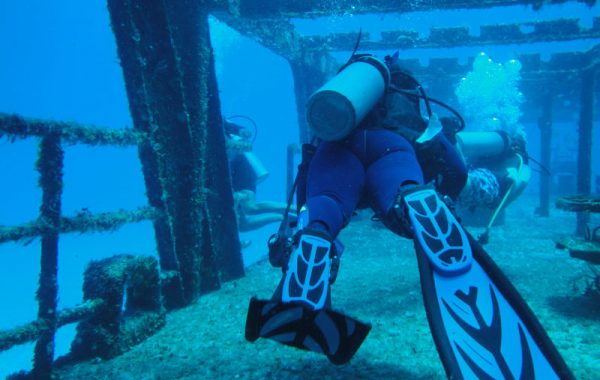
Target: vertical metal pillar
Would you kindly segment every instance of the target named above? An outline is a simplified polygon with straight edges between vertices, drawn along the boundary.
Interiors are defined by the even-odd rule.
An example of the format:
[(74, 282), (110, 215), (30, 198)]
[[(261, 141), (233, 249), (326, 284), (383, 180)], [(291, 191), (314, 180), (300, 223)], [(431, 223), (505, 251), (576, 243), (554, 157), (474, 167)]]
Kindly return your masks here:
[(57, 278), (58, 268), (58, 246), (61, 211), (63, 164), (64, 153), (61, 146), (60, 137), (55, 134), (41, 138), (37, 167), (40, 174), (39, 183), (42, 189), (42, 202), (40, 210), (41, 221), (49, 228), (42, 234), (41, 249), (41, 263), (39, 279), (39, 287), (36, 295), (38, 302), (38, 321), (47, 328), (40, 336), (35, 345), (32, 374), (32, 378), (39, 379), (52, 379), (52, 368), (54, 356), (54, 339), (56, 330), (57, 316), (58, 288)]
[(205, 2), (192, 0), (107, 0), (115, 34), (135, 128), (144, 132), (148, 137), (148, 144), (140, 156), (145, 167), (146, 182), (157, 191), (150, 200), (156, 202), (165, 213), (165, 223), (157, 234), (162, 233), (166, 235), (159, 245), (162, 269), (176, 272), (180, 293), (172, 296), (172, 307), (190, 302), (203, 292), (219, 288), (221, 280), (243, 276), (243, 265), (233, 204), (233, 197), (226, 157), (224, 133), (222, 127), (208, 22), (209, 5)]
[[(581, 104), (579, 126), (578, 160), (577, 173), (577, 193), (583, 195), (587, 195), (591, 194), (591, 186), (592, 146), (592, 138), (593, 116), (594, 96), (595, 78), (596, 70), (594, 66), (583, 71), (582, 78)], [(585, 232), (585, 229), (590, 220), (590, 216), (588, 212), (577, 213), (576, 235), (582, 236)]]
[[(203, 257), (215, 257), (218, 274), (218, 280), (225, 281), (235, 279), (244, 276), (244, 270), (233, 196), (229, 164), (226, 149), (226, 144), (216, 72), (214, 51), (210, 43), (210, 33), (208, 19), (208, 10), (204, 9), (200, 14), (200, 21), (195, 17), (187, 17), (186, 25), (194, 26), (196, 30), (179, 30), (185, 37), (189, 32), (197, 35), (200, 41), (191, 45), (197, 44), (201, 53), (199, 57), (201, 61), (198, 65), (187, 65), (186, 72), (196, 75), (200, 74), (196, 67), (203, 67), (201, 78), (191, 78), (183, 83), (199, 83), (199, 89), (188, 96), (188, 102), (192, 104), (198, 103), (202, 105), (201, 113), (205, 119), (199, 123), (206, 131), (205, 139), (201, 144), (206, 147), (200, 160), (204, 165), (203, 186), (210, 196), (205, 208), (207, 223), (206, 227), (210, 232), (211, 244), (204, 247)], [(173, 13), (177, 15), (184, 13), (184, 9), (174, 9)], [(191, 54), (186, 45), (182, 45), (179, 49)], [(210, 286), (203, 286), (202, 290), (210, 290)], [(187, 41), (184, 37), (178, 40)]]
[[(155, 236), (162, 272), (174, 274), (163, 291), (165, 306), (169, 309), (186, 305), (186, 300), (180, 268), (180, 264), (175, 252), (175, 238), (170, 221), (171, 216), (167, 209), (167, 201), (164, 197), (164, 184), (161, 180), (161, 174), (164, 170), (164, 153), (158, 150), (164, 145), (158, 140), (159, 127), (168, 123), (166, 119), (159, 120), (154, 104), (153, 92), (157, 92), (157, 83), (152, 83), (152, 78), (156, 81), (165, 81), (166, 59), (169, 55), (165, 54), (165, 61), (161, 62), (158, 51), (153, 57), (149, 54), (155, 50), (165, 51), (164, 42), (149, 48), (153, 40), (159, 40), (158, 31), (167, 29), (166, 24), (160, 12), (161, 6), (155, 5), (156, 1), (150, 1), (144, 6), (133, 1), (123, 0), (108, 0), (112, 28), (116, 38), (118, 52), (124, 75), (130, 110), (135, 129), (146, 134), (149, 138), (139, 143), (138, 148), (149, 204), (164, 213), (165, 217), (157, 219), (154, 223)], [(156, 28), (156, 33), (152, 34), (152, 26)], [(152, 74), (153, 67), (156, 73), (153, 78)]]
[(335, 60), (325, 52), (321, 53), (301, 54), (301, 58), (295, 61), (289, 61), (291, 67), (293, 78), (299, 129), (299, 139), (301, 144), (310, 142), (311, 138), (306, 119), (306, 104), (308, 99), (312, 93), (325, 83), (327, 77), (335, 72)]
[(312, 91), (316, 90), (317, 87), (311, 81), (311, 76), (306, 72), (310, 70), (307, 65), (301, 62), (294, 62), (290, 61), (290, 66), (292, 71), (294, 86), (294, 90), (296, 101), (296, 106), (299, 131), (299, 138), (300, 144), (306, 143), (310, 141), (310, 132), (309, 134), (306, 118), (306, 103)]
[[(541, 149), (540, 160), (543, 167), (550, 168), (551, 162), (552, 138), (552, 110), (553, 102), (552, 95), (548, 93), (545, 98), (542, 108), (542, 114), (538, 121), (538, 126), (540, 130), (540, 151)], [(540, 191), (539, 195), (540, 199), (540, 203), (537, 212), (538, 215), (544, 217), (548, 217), (549, 215), (551, 177), (547, 175), (542, 174), (540, 178)]]
[[(299, 52), (298, 56), (302, 58), (289, 62), (292, 72), (294, 84), (299, 131), (299, 137), (300, 145), (311, 142), (313, 136), (309, 130), (306, 117), (306, 104), (312, 93), (325, 83), (326, 79), (334, 70), (335, 60), (325, 52), (306, 54)], [(294, 178), (294, 155), (302, 151), (296, 147), (288, 147), (287, 155), (287, 180), (286, 187), (287, 191), (286, 196), (288, 196), (293, 186)]]

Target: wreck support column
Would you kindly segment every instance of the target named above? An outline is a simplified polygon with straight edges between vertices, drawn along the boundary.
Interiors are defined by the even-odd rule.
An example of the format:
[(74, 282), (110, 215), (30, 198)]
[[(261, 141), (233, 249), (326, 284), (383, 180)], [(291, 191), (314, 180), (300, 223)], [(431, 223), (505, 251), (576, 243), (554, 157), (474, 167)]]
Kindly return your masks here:
[(38, 302), (38, 321), (48, 327), (40, 335), (35, 345), (32, 374), (32, 378), (39, 379), (51, 379), (54, 356), (54, 340), (57, 324), (58, 285), (57, 281), (58, 267), (58, 246), (61, 211), (63, 164), (64, 153), (61, 146), (60, 137), (56, 135), (50, 135), (42, 138), (40, 145), (37, 166), (40, 176), (39, 183), (42, 189), (42, 202), (40, 210), (40, 219), (50, 228), (42, 234), (39, 285), (36, 295)]
[[(547, 94), (542, 105), (542, 114), (538, 121), (538, 126), (540, 130), (540, 162), (543, 167), (550, 168), (551, 162), (552, 138), (552, 112), (553, 100), (551, 94)], [(540, 187), (539, 191), (540, 203), (537, 212), (538, 215), (544, 217), (548, 217), (549, 215), (551, 176), (549, 175), (540, 175)]]
[(309, 142), (311, 138), (306, 119), (306, 104), (309, 97), (323, 82), (322, 78), (323, 74), (312, 68), (306, 62), (296, 61), (289, 61), (292, 72), (293, 78), (299, 132), (299, 140), (301, 144)]
[[(289, 61), (293, 77), (299, 133), (299, 137), (300, 145), (311, 142), (313, 136), (309, 130), (306, 117), (306, 105), (309, 98), (318, 88), (324, 84), (329, 74), (333, 73), (335, 60), (326, 53), (317, 53), (305, 54), (298, 51), (299, 58)], [(293, 160), (289, 158), (293, 156), (288, 149), (287, 196), (292, 190), (294, 179), (294, 169)], [(303, 151), (300, 148), (299, 152)]]
[[(581, 195), (589, 195), (591, 192), (591, 181), (592, 175), (591, 171), (592, 157), (592, 137), (593, 117), (594, 95), (595, 79), (596, 71), (595, 67), (592, 67), (583, 71), (582, 80), (581, 104), (579, 126), (578, 161), (577, 172), (577, 193)], [(577, 214), (576, 235), (583, 236), (585, 232), (586, 226), (590, 220), (589, 212), (581, 212)]]
[(320, 87), (324, 84), (327, 78), (335, 72), (335, 60), (327, 53), (313, 53), (307, 54), (301, 53), (299, 58), (289, 62), (292, 72), (293, 78), (299, 129), (299, 140), (301, 144), (310, 142), (312, 137), (308, 129), (306, 117), (306, 104), (310, 96)]
[(208, 24), (208, 5), (203, 1), (181, 0), (166, 2), (158, 0), (107, 0), (126, 84), (134, 127), (149, 136), (146, 144), (140, 144), (140, 155), (151, 205), (164, 211), (165, 217), (155, 228), (162, 271), (176, 274), (171, 291), (166, 295), (168, 308), (189, 303), (202, 292), (219, 288), (221, 280), (236, 278), (244, 274), (225, 147)]

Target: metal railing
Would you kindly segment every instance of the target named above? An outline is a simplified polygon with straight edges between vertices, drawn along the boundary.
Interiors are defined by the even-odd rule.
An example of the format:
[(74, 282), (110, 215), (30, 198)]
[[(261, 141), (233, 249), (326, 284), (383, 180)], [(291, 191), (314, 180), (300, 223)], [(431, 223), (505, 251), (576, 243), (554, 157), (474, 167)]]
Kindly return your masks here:
[[(160, 289), (161, 283), (157, 260), (153, 257), (118, 255), (88, 264), (84, 277), (84, 302), (74, 308), (57, 310), (58, 290), (57, 278), (58, 264), (58, 241), (60, 234), (75, 232), (83, 233), (113, 231), (128, 223), (163, 218), (162, 212), (151, 207), (94, 214), (86, 209), (72, 216), (62, 216), (61, 211), (64, 144), (108, 145), (115, 146), (134, 146), (146, 138), (142, 133), (127, 129), (110, 129), (70, 122), (48, 121), (0, 113), (0, 138), (5, 138), (12, 142), (23, 138), (40, 137), (40, 145), (37, 167), (40, 177), (39, 184), (42, 189), (42, 201), (39, 217), (35, 220), (15, 226), (0, 226), (0, 243), (13, 242), (27, 242), (33, 238), (41, 237), (41, 266), (37, 293), (38, 309), (37, 320), (6, 331), (0, 331), (0, 351), (5, 351), (19, 344), (36, 341), (31, 375), (35, 378), (51, 378), (54, 361), (54, 342), (56, 330), (64, 325), (78, 322), (77, 335), (70, 352), (62, 361), (86, 359), (92, 357), (108, 358), (119, 354), (154, 333), (164, 325), (164, 310), (161, 304)], [(128, 329), (127, 324), (143, 324), (141, 329)]]

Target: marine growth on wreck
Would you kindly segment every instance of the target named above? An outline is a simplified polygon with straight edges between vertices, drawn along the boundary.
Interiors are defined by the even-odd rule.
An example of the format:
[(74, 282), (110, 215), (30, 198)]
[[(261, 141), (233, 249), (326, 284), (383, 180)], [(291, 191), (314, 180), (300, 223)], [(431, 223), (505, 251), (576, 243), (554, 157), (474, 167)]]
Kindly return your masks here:
[[(600, 373), (600, 276), (599, 159), (594, 146), (598, 140), (598, 68), (600, 64), (600, 6), (594, 1), (368, 1), (173, 1), (110, 0), (93, 4), (67, 1), (6, 4), (0, 14), (0, 43), (7, 55), (0, 62), (0, 166), (4, 171), (0, 195), (0, 299), (0, 378), (258, 378), (445, 378), (456, 371), (426, 317), (436, 313), (427, 294), (420, 247), (427, 247), (427, 238), (406, 239), (391, 233), (369, 208), (356, 209), (332, 249), (331, 309), (308, 311), (270, 297), (289, 267), (273, 268), (268, 259), (274, 243), (305, 244), (297, 227), (309, 219), (296, 204), (303, 188), (290, 197), (305, 144), (315, 140), (305, 109), (313, 93), (351, 63), (356, 54), (371, 54), (381, 61), (397, 52), (398, 64), (422, 87), (415, 102), (434, 107), (426, 119), (463, 117), (465, 126), (451, 132), (506, 132), (507, 154), (500, 159), (484, 154), (467, 161), (472, 194), (459, 196), (455, 203), (437, 202), (450, 225), (462, 224), (470, 237), (463, 240), (484, 251), (497, 266), (545, 328), (529, 342), (544, 340), (566, 378), (593, 379)], [(284, 330), (286, 319), (269, 317), (302, 313), (302, 324), (313, 317), (318, 328), (346, 326), (336, 347), (329, 338), (286, 341), (291, 335), (272, 334), (274, 323)], [(364, 334), (356, 347), (348, 343), (361, 328)], [(463, 308), (478, 312), (477, 301)], [(235, 155), (247, 166), (233, 166)]]

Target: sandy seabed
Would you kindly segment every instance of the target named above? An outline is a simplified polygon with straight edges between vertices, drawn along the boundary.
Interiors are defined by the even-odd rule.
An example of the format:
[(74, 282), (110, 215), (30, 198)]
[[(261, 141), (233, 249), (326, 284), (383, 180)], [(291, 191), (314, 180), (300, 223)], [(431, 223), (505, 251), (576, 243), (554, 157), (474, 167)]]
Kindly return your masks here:
[[(169, 313), (166, 326), (155, 335), (123, 355), (108, 361), (95, 360), (62, 368), (57, 371), (61, 379), (395, 379), (446, 379), (445, 374), (431, 336), (421, 295), (416, 258), (410, 241), (397, 237), (370, 219), (370, 212), (362, 212), (340, 235), (345, 247), (338, 278), (332, 289), (333, 308), (373, 325), (371, 332), (353, 359), (346, 365), (336, 366), (320, 355), (291, 348), (263, 339), (251, 344), (244, 339), (244, 327), (249, 297), (269, 298), (280, 278), (280, 270), (269, 266), (266, 261), (248, 268), (244, 278), (224, 284), (221, 290), (206, 295), (187, 308)], [(535, 199), (522, 198), (507, 209), (504, 226), (493, 227), (486, 249), (530, 305), (577, 379), (600, 379), (600, 296), (594, 292), (586, 292), (587, 285), (592, 279), (593, 272), (585, 261), (570, 258), (568, 252), (554, 248), (557, 237), (571, 234), (575, 228), (575, 214), (553, 209), (549, 219), (534, 216)], [(482, 229), (469, 228), (475, 237)]]

